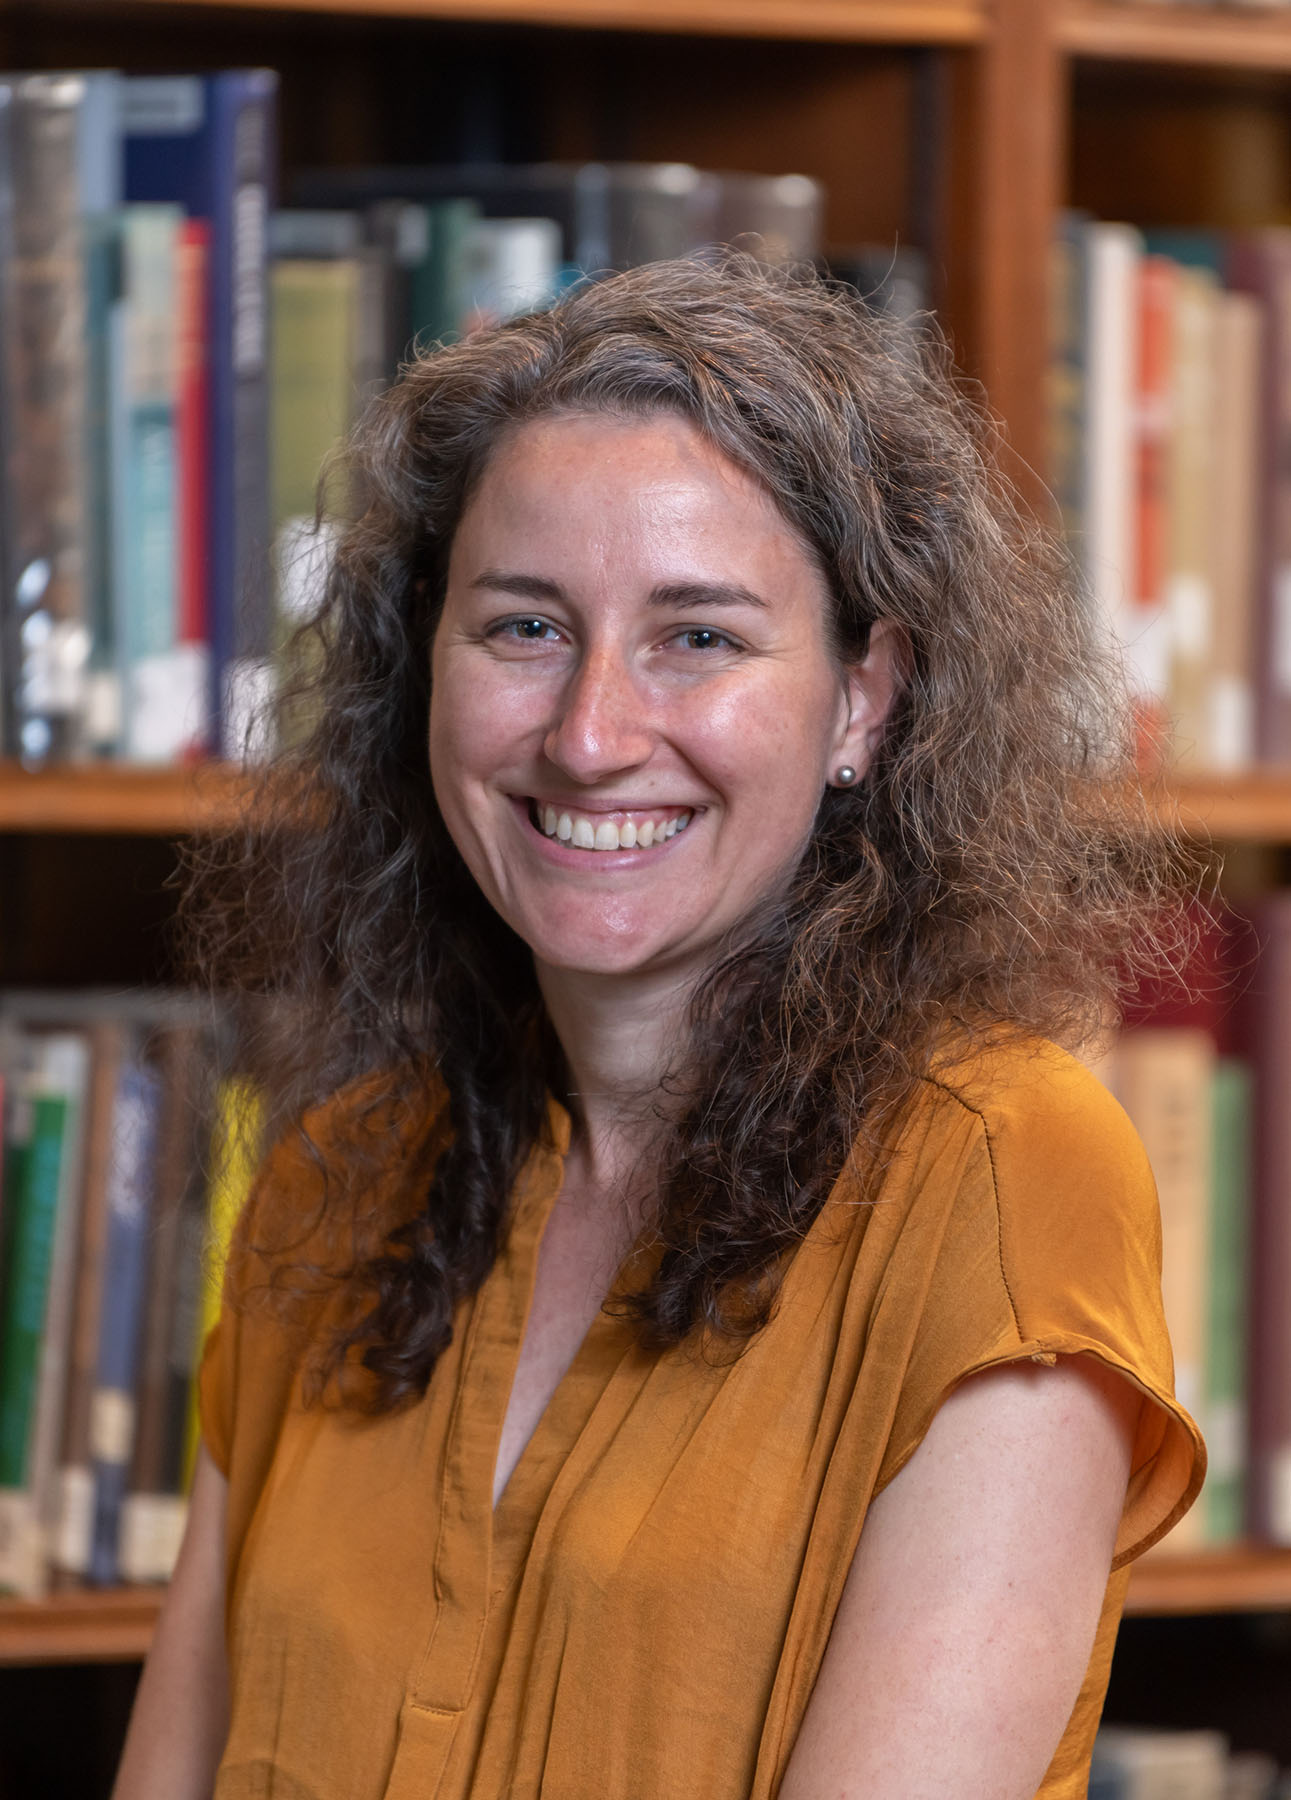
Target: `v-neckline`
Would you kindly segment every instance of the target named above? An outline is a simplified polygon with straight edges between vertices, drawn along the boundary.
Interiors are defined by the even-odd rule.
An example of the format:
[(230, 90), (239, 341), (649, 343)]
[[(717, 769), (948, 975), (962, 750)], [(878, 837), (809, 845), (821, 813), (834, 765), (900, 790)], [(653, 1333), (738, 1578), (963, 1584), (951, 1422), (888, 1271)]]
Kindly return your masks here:
[[(546, 1442), (574, 1388), (581, 1387), (589, 1368), (602, 1354), (604, 1339), (625, 1333), (623, 1322), (598, 1307), (546, 1401), (496, 1501), (492, 1503), (492, 1489), (501, 1442), (535, 1298), (540, 1255), (560, 1190), (573, 1127), (568, 1110), (552, 1095), (548, 1096), (545, 1137), (538, 1143), (518, 1190), (514, 1218), (490, 1299), (497, 1307), (496, 1316), (481, 1320), (486, 1341), (497, 1353), (505, 1341), (505, 1367), (499, 1383), (500, 1406), (495, 1404), (490, 1422), (492, 1450), (488, 1471), (490, 1549), (511, 1536), (514, 1512), (524, 1507), (535, 1465), (543, 1462)], [(603, 1299), (618, 1290), (639, 1246), (638, 1238), (618, 1262)]]

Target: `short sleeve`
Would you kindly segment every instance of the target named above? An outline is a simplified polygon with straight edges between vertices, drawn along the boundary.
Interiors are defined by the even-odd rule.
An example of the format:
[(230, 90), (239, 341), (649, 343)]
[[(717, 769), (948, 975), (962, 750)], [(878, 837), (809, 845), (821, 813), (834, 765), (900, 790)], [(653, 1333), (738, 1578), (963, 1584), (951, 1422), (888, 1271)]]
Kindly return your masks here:
[(1089, 1071), (1059, 1048), (1048, 1043), (993, 1051), (964, 1076), (952, 1069), (938, 1075), (938, 1102), (963, 1147), (955, 1167), (953, 1195), (944, 1197), (938, 1249), (879, 1481), (883, 1486), (913, 1454), (946, 1396), (972, 1373), (1023, 1359), (1052, 1364), (1060, 1355), (1089, 1353), (1128, 1379), (1144, 1396), (1113, 1567), (1121, 1567), (1163, 1536), (1191, 1506), (1205, 1478), (1205, 1451), (1198, 1428), (1174, 1397), (1172, 1356), (1161, 1300), (1161, 1226), (1155, 1185), (1143, 1146), (1121, 1107)]

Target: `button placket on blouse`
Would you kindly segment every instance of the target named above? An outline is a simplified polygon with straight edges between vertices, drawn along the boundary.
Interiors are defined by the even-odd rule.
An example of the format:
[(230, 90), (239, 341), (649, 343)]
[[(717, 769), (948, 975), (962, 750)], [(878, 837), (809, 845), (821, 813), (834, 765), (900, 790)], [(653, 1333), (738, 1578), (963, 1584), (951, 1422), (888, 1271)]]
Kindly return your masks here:
[(535, 1282), (537, 1257), (546, 1218), (559, 1190), (568, 1135), (568, 1119), (553, 1102), (551, 1125), (556, 1147), (539, 1146), (517, 1185), (515, 1216), (495, 1266), (478, 1293), (467, 1332), (449, 1427), (434, 1564), (435, 1618), (401, 1710), (398, 1745), (384, 1800), (430, 1800), (447, 1761), (455, 1729), (472, 1691), (491, 1604), (494, 1522), (492, 1491), (497, 1452)]

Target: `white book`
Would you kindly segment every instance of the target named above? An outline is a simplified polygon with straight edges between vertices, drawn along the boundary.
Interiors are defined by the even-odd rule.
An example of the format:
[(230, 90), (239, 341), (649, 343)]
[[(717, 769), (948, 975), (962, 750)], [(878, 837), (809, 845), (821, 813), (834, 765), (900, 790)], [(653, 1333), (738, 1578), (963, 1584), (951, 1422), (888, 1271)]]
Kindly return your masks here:
[(1142, 234), (1127, 224), (1094, 222), (1087, 227), (1086, 472), (1086, 565), (1096, 611), (1115, 643), (1126, 646), (1135, 577), (1137, 489), (1136, 444), (1137, 269), (1143, 250)]

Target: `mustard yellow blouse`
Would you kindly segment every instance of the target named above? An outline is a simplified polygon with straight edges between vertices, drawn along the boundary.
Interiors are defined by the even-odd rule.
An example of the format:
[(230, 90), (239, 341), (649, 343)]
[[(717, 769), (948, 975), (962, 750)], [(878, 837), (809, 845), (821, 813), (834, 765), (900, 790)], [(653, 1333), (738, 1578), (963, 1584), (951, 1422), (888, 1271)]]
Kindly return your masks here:
[[(518, 1185), (507, 1244), (481, 1290), (460, 1306), (453, 1339), (419, 1404), (379, 1417), (301, 1401), (299, 1345), (256, 1300), (257, 1279), (235, 1253), (224, 1314), (208, 1344), (200, 1386), (205, 1443), (228, 1479), (228, 1625), (233, 1721), (215, 1792), (229, 1800), (766, 1800), (777, 1791), (813, 1686), (869, 1502), (917, 1448), (942, 1400), (967, 1375), (995, 1364), (1087, 1350), (1121, 1372), (1147, 1396), (1102, 1622), (1079, 1699), (1040, 1792), (1048, 1800), (1082, 1798), (1130, 1559), (1163, 1534), (1197, 1495), (1205, 1462), (1198, 1430), (1176, 1403), (1159, 1287), (1160, 1229), (1154, 1186), (1140, 1143), (1117, 1104), (1077, 1062), (1048, 1043), (992, 1050), (926, 1081), (892, 1164), (869, 1202), (848, 1171), (790, 1264), (777, 1316), (739, 1359), (713, 1359), (689, 1344), (657, 1357), (640, 1351), (626, 1322), (597, 1317), (492, 1513), (492, 1470), (546, 1217), (559, 1188), (570, 1122), (559, 1104)], [(261, 1172), (255, 1207), (312, 1207), (317, 1176), (300, 1152), (280, 1148)], [(412, 1211), (425, 1165), (405, 1142), (391, 1158)]]

